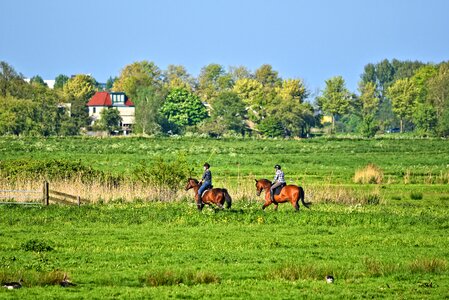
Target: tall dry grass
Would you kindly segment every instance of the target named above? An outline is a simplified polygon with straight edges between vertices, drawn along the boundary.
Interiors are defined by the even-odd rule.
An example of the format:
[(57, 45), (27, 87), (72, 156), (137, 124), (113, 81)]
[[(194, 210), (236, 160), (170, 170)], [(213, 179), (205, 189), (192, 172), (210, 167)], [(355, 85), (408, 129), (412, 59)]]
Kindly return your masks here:
[(362, 169), (356, 170), (354, 177), (354, 181), (355, 183), (368, 184), (378, 184), (382, 183), (384, 175), (382, 170), (377, 166), (374, 164), (369, 164)]
[[(184, 191), (184, 185), (175, 190), (159, 188), (142, 183), (127, 182), (116, 185), (112, 185), (98, 182), (88, 183), (84, 183), (80, 180), (55, 180), (49, 182), (49, 186), (50, 190), (56, 191), (76, 196), (80, 196), (84, 202), (95, 203), (107, 203), (115, 201), (128, 202), (139, 200), (144, 201), (162, 201), (167, 202), (174, 201), (193, 200), (194, 196), (193, 190)], [(353, 187), (349, 187), (338, 185), (334, 185), (326, 184), (303, 185), (305, 193), (305, 201), (315, 203), (335, 203), (347, 205), (362, 204), (378, 204), (382, 202), (379, 189), (369, 190), (361, 190)], [(243, 201), (251, 203), (263, 203), (265, 196), (264, 192), (259, 196), (256, 195), (254, 176), (246, 176), (237, 181), (229, 179), (215, 182), (214, 187), (226, 188), (234, 201)], [(36, 194), (10, 193), (4, 193), (0, 194), (4, 198), (8, 198), (12, 200), (21, 202), (36, 201), (42, 201), (43, 195), (43, 181), (21, 181), (9, 182), (5, 180), (0, 180), (0, 190), (35, 190)], [(20, 195), (21, 196), (25, 195), (29, 198), (15, 198)]]

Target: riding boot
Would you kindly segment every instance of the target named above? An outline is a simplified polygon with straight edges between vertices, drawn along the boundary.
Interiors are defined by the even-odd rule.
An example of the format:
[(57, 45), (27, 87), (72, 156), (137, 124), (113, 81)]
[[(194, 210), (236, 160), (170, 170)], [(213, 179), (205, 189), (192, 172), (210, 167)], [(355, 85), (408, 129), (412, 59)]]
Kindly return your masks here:
[(197, 207), (200, 212), (204, 206), (204, 202), (203, 204), (201, 197), (198, 198)]
[(270, 190), (270, 198), (272, 203), (276, 204), (276, 201), (274, 199), (274, 191), (272, 190)]

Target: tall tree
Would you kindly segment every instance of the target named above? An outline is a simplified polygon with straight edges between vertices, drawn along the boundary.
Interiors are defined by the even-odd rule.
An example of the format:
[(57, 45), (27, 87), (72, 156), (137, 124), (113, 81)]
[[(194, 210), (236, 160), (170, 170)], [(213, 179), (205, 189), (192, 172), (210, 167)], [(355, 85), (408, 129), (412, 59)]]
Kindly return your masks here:
[(48, 86), (44, 81), (42, 77), (38, 75), (33, 76), (30, 80), (30, 84), (35, 85), (39, 85), (43, 86), (48, 87)]
[(186, 126), (196, 125), (208, 116), (206, 108), (198, 96), (186, 90), (182, 89), (174, 89), (169, 92), (166, 98), (164, 103), (161, 108), (161, 112), (167, 119), (167, 120), (175, 125), (182, 131)]
[(414, 107), (414, 102), (417, 95), (417, 91), (413, 83), (409, 78), (408, 78), (398, 80), (392, 85), (387, 89), (387, 96), (391, 99), (392, 103), (393, 112), (397, 114), (400, 119), (400, 131), (403, 132), (404, 130), (404, 120), (411, 120), (412, 115)]
[(198, 87), (197, 91), (200, 98), (206, 101), (206, 102), (213, 103), (214, 100), (221, 91), (228, 90), (232, 88), (233, 84), (231, 76), (227, 73), (221, 65), (217, 64), (209, 64), (201, 69), (198, 79)]
[(361, 112), (362, 120), (361, 133), (367, 137), (373, 137), (376, 131), (376, 127), (374, 118), (379, 108), (379, 104), (380, 100), (378, 96), (375, 83), (371, 82), (364, 83), (366, 84), (361, 83), (359, 87), (360, 95), (359, 99), (361, 106)]
[(23, 99), (31, 97), (32, 91), (31, 86), (26, 83), (24, 79), (22, 74), (18, 74), (13, 67), (4, 61), (0, 61), (0, 96), (5, 96), (10, 95), (19, 98), (23, 98)]
[(191, 91), (193, 90), (195, 83), (194, 78), (189, 74), (184, 66), (180, 65), (168, 65), (167, 70), (163, 72), (164, 76), (164, 82), (167, 89), (182, 88)]
[(214, 102), (213, 110), (211, 114), (212, 122), (218, 122), (223, 124), (227, 130), (229, 130), (239, 134), (244, 134), (245, 130), (245, 106), (240, 98), (237, 93), (230, 91), (222, 91), (217, 97)]
[(248, 69), (244, 66), (231, 66), (229, 67), (229, 71), (228, 73), (230, 74), (231, 78), (234, 83), (241, 79), (247, 79), (252, 78), (254, 77)]
[(122, 120), (120, 113), (117, 109), (113, 108), (111, 109), (103, 109), (100, 113), (101, 117), (99, 121), (101, 127), (109, 132), (112, 132), (120, 129), (120, 123)]
[(96, 80), (89, 75), (79, 74), (69, 79), (63, 88), (64, 94), (68, 97), (72, 96), (76, 99), (85, 103), (90, 99), (97, 90), (96, 85)]
[(350, 106), (351, 96), (350, 92), (346, 88), (344, 79), (340, 76), (336, 76), (326, 80), (326, 86), (321, 96), (317, 96), (317, 103), (320, 108), (323, 112), (331, 115), (332, 119), (332, 131), (335, 132), (335, 119), (337, 115), (341, 115), (347, 112)]
[(69, 77), (63, 74), (59, 74), (55, 79), (54, 89), (63, 89), (64, 85), (68, 82), (69, 78)]
[(268, 64), (265, 64), (261, 66), (255, 71), (255, 79), (261, 83), (264, 87), (272, 87), (270, 88), (278, 87), (280, 86), (282, 82), (281, 78), (279, 78), (278, 73), (277, 71), (273, 70), (272, 66)]
[(107, 81), (105, 87), (107, 91), (112, 91), (113, 89), (114, 82), (119, 78), (110, 76)]
[(153, 134), (157, 133), (161, 131), (161, 118), (160, 109), (163, 103), (166, 96), (165, 91), (154, 87), (145, 87), (138, 89), (137, 96), (134, 100), (135, 106), (135, 121), (134, 132), (140, 132), (144, 134)]
[(113, 85), (113, 90), (116, 91), (124, 92), (132, 99), (136, 98), (138, 89), (141, 88), (154, 86), (155, 87), (160, 87), (162, 84), (162, 74), (161, 70), (157, 67), (155, 63), (144, 60), (145, 61), (135, 62), (127, 66), (121, 71), (120, 75)]
[(433, 78), (429, 79), (428, 84), (428, 93), (427, 97), (430, 104), (431, 103), (435, 109), (436, 115), (438, 122), (437, 131), (440, 136), (449, 136), (449, 62), (440, 65), (438, 69), (438, 73)]

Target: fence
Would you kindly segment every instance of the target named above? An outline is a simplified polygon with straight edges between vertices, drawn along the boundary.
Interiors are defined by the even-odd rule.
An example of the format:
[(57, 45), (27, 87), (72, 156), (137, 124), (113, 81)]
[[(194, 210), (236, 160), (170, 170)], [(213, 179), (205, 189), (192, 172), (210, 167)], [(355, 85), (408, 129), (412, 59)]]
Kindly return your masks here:
[[(32, 205), (37, 205), (41, 204), (47, 206), (52, 202), (69, 205), (77, 205), (79, 206), (83, 203), (88, 203), (89, 201), (85, 199), (82, 199), (79, 195), (77, 196), (53, 190), (51, 190), (49, 182), (44, 181), (42, 190), (0, 190), (0, 199), (26, 199), (31, 200), (35, 195), (34, 199), (40, 199), (41, 202), (0, 202), (0, 204), (9, 204)], [(9, 194), (11, 196), (4, 196), (5, 193)], [(35, 196), (39, 194), (39, 197)]]

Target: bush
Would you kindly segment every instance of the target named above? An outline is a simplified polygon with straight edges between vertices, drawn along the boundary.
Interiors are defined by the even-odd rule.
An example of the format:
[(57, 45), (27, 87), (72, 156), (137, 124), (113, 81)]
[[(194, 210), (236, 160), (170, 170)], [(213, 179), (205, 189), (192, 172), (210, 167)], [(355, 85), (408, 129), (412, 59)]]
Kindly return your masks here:
[(419, 192), (413, 192), (410, 194), (410, 198), (413, 200), (422, 200), (423, 198), (423, 194)]
[(189, 169), (185, 157), (179, 157), (175, 160), (167, 162), (162, 158), (158, 157), (152, 166), (148, 166), (145, 161), (141, 161), (139, 166), (134, 170), (133, 175), (135, 181), (151, 184), (160, 189), (167, 189), (173, 191), (179, 189), (181, 185), (185, 183), (185, 181), (189, 176)]
[(368, 184), (381, 184), (383, 180), (383, 171), (377, 166), (373, 164), (368, 164), (365, 168), (357, 170), (355, 173), (354, 180), (355, 183)]
[(48, 244), (44, 241), (40, 241), (35, 239), (31, 239), (21, 245), (21, 249), (25, 251), (42, 252), (52, 251), (53, 249), (53, 247)]

